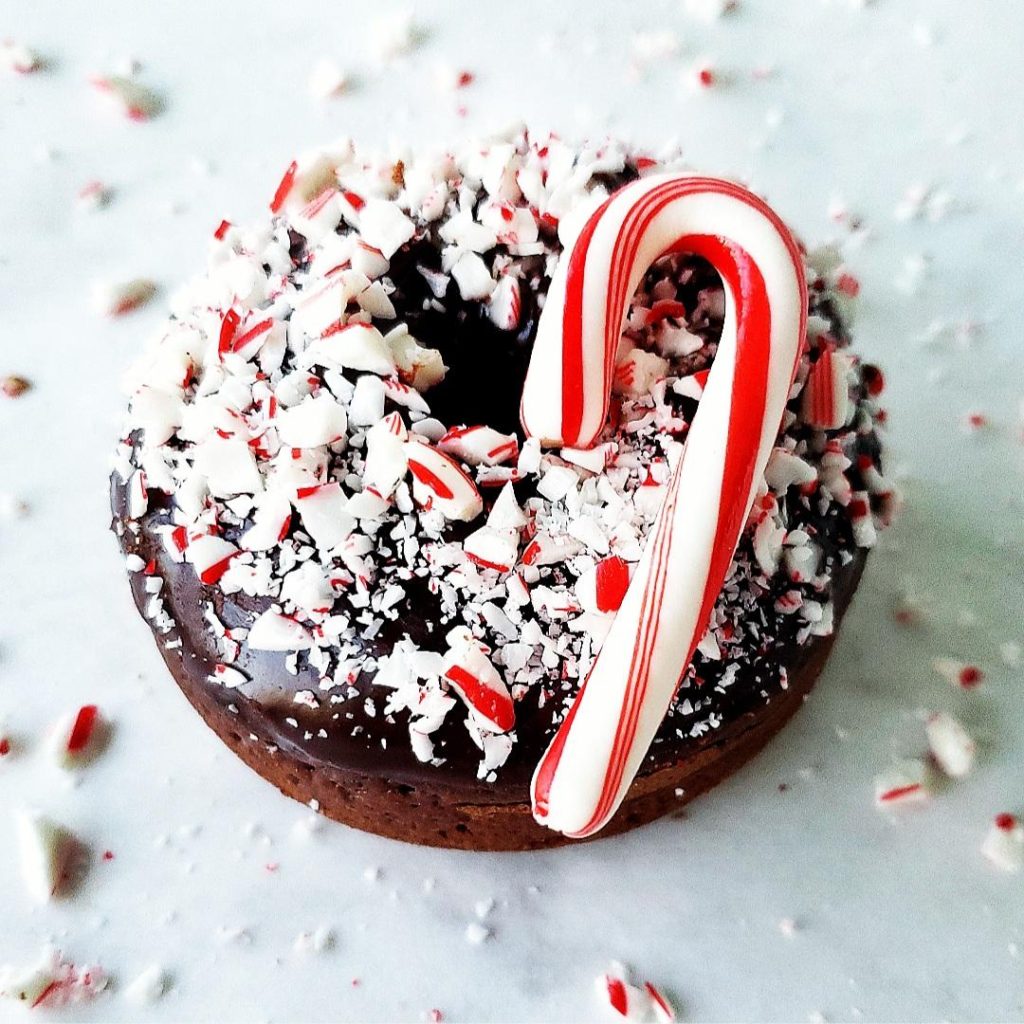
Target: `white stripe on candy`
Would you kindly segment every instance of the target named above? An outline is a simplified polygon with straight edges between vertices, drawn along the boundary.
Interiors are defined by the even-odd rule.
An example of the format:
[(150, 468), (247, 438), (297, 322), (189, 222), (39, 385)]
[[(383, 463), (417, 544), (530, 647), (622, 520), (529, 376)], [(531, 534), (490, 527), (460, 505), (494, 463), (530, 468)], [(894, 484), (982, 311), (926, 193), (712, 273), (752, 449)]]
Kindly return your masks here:
[(666, 252), (688, 251), (706, 258), (722, 276), (729, 299), (718, 353), (647, 547), (603, 646), (560, 729), (536, 769), (532, 784), (533, 814), (540, 823), (574, 837), (591, 836), (613, 816), (635, 776), (689, 664), (729, 568), (756, 488), (777, 435), (806, 330), (806, 290), (802, 257), (789, 231), (764, 203), (742, 187), (714, 178), (659, 174), (624, 186), (597, 209), (556, 271), (541, 319), (521, 402), (524, 430), (549, 446), (587, 447), (595, 442), (606, 422), (617, 346), (629, 298), (652, 263)]

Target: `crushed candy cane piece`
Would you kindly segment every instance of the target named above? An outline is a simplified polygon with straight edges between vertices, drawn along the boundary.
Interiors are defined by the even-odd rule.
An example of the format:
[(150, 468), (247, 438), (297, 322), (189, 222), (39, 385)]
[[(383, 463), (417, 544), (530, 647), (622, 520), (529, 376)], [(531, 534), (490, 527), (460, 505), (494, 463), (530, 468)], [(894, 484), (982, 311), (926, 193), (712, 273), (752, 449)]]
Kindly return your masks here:
[(533, 566), (542, 566), (562, 563), (582, 550), (582, 544), (574, 538), (562, 535), (557, 536), (544, 533), (534, 537), (523, 552), (522, 561), (524, 565)]
[(288, 534), (292, 520), (292, 506), (288, 498), (280, 492), (268, 490), (257, 498), (252, 526), (238, 539), (242, 550), (263, 551), (276, 547)]
[(57, 950), (46, 948), (34, 964), (24, 967), (5, 965), (0, 968), (0, 999), (23, 1003), (30, 1008), (42, 1007), (52, 1009), (89, 1002), (106, 989), (108, 981), (105, 971), (97, 965), (79, 967), (64, 960)]
[(492, 323), (500, 329), (506, 331), (515, 330), (519, 324), (521, 312), (521, 302), (520, 285), (518, 279), (507, 275), (499, 279), (488, 300), (488, 315)]
[(981, 669), (974, 665), (967, 664), (948, 657), (939, 657), (932, 660), (932, 669), (956, 687), (967, 690), (971, 690), (983, 683), (984, 675)]
[(65, 828), (40, 813), (32, 811), (18, 811), (15, 817), (15, 828), (20, 856), (22, 875), (25, 886), (32, 898), (41, 903), (47, 902), (59, 894), (66, 884), (77, 844), (72, 834)]
[(710, 89), (719, 83), (721, 77), (711, 62), (706, 59), (696, 61), (689, 72), (691, 82), (697, 89)]
[(818, 478), (817, 470), (802, 458), (794, 453), (781, 448), (775, 448), (772, 452), (765, 470), (765, 479), (772, 491), (785, 494), (791, 486), (802, 486), (813, 482)]
[(322, 954), (333, 949), (336, 943), (336, 936), (333, 929), (325, 925), (321, 925), (312, 931), (304, 931), (297, 936), (293, 946), (296, 952)]
[(489, 299), (497, 287), (485, 262), (476, 252), (464, 251), (452, 267), (451, 274), (457, 285), (462, 298), (468, 301), (481, 301)]
[(80, 209), (94, 211), (106, 207), (111, 201), (113, 191), (100, 180), (91, 180), (81, 187), (77, 194), (77, 203)]
[(92, 300), (95, 311), (101, 314), (113, 317), (122, 316), (139, 308), (149, 302), (155, 294), (156, 286), (151, 280), (140, 278), (122, 282), (106, 283), (98, 282), (93, 287)]
[(464, 462), (474, 466), (479, 465), (493, 466), (505, 462), (517, 460), (519, 454), (518, 441), (514, 435), (503, 434), (489, 427), (481, 425), (476, 426), (451, 428), (436, 444), (441, 451), (454, 456)]
[(396, 204), (382, 200), (372, 199), (366, 201), (359, 214), (359, 230), (363, 241), (368, 245), (378, 250), (386, 259), (390, 259), (398, 249), (412, 238), (416, 231), (414, 222), (402, 212)]
[(292, 651), (307, 650), (312, 647), (312, 638), (303, 625), (294, 619), (268, 608), (253, 623), (247, 637), (247, 645), (254, 650), (281, 651)]
[(228, 689), (236, 689), (246, 684), (249, 680), (247, 676), (236, 668), (219, 662), (214, 667), (209, 678), (211, 682), (216, 682)]
[(376, 19), (371, 26), (371, 43), (373, 51), (380, 61), (389, 62), (410, 52), (417, 44), (421, 36), (411, 11), (399, 11)]
[(488, 524), (468, 535), (463, 543), (467, 556), (478, 566), (503, 573), (511, 571), (515, 564), (518, 553), (518, 534), (513, 530), (495, 529)]
[(386, 498), (391, 495), (408, 470), (407, 430), (400, 414), (391, 413), (372, 427), (366, 434), (367, 453), (363, 473), (364, 484), (377, 492), (379, 496)]
[(519, 530), (528, 524), (528, 520), (517, 502), (514, 488), (512, 483), (506, 483), (503, 487), (493, 505), (487, 519), (487, 526), (497, 530)]
[(347, 499), (336, 481), (300, 489), (295, 500), (295, 507), (299, 514), (303, 527), (321, 551), (332, 550), (350, 534), (355, 524), (354, 518), (346, 509)]
[(342, 368), (388, 376), (395, 372), (396, 366), (389, 347), (380, 331), (372, 325), (358, 322), (343, 325), (339, 323), (325, 330), (318, 341), (314, 342), (306, 354), (311, 358), (315, 358), (327, 365), (335, 365)]
[(888, 808), (927, 801), (931, 794), (927, 763), (919, 759), (906, 759), (897, 762), (875, 778), (875, 801), (878, 808)]
[(617, 611), (621, 604), (629, 584), (630, 573), (628, 564), (619, 556), (610, 556), (599, 561), (590, 569), (584, 572), (576, 582), (575, 592), (583, 608), (589, 611), (608, 613)]
[(293, 448), (312, 448), (329, 444), (343, 437), (347, 428), (347, 417), (344, 407), (327, 393), (307, 396), (300, 404), (279, 413), (276, 426), (282, 443)]
[(981, 846), (981, 853), (992, 863), (1006, 872), (1019, 872), (1024, 865), (1024, 825), (1015, 815), (1005, 812), (996, 816)]
[(96, 75), (90, 81), (96, 89), (113, 100), (125, 116), (132, 121), (146, 121), (160, 113), (163, 108), (163, 101), (159, 95), (133, 78), (120, 75)]
[(492, 936), (491, 930), (477, 921), (471, 921), (465, 928), (464, 936), (467, 942), (472, 945), (480, 945)]
[(599, 995), (609, 1007), (622, 1017), (628, 1020), (642, 1020), (641, 1014), (637, 1012), (637, 1007), (642, 1006), (642, 994), (640, 990), (626, 984), (622, 979), (607, 975), (602, 975), (597, 980), (597, 989)]
[(644, 981), (644, 990), (650, 999), (655, 1018), (660, 1024), (673, 1024), (677, 1019), (675, 1009), (663, 992), (649, 981)]
[(479, 515), (483, 507), (482, 499), (475, 485), (451, 457), (431, 446), (409, 441), (405, 443), (404, 449), (414, 481), (413, 493), (420, 505), (440, 510), (448, 519), (467, 522)]
[(218, 582), (227, 570), (231, 560), (239, 554), (239, 549), (232, 543), (214, 535), (207, 534), (197, 537), (189, 543), (184, 553), (186, 561), (193, 565), (202, 583), (212, 586)]
[(650, 394), (655, 383), (667, 375), (670, 366), (667, 360), (655, 354), (636, 347), (616, 363), (613, 379), (613, 393), (633, 397), (640, 397)]
[(21, 74), (30, 74), (40, 70), (45, 66), (42, 57), (28, 46), (9, 40), (2, 40), (0, 44), (0, 66), (4, 66), (11, 71)]
[(710, 23), (735, 10), (738, 6), (738, 0), (685, 0), (684, 9), (689, 16), (706, 23)]
[(639, 1022), (648, 1021), (652, 1016), (659, 1021), (671, 1022), (676, 1019), (672, 1007), (660, 992), (648, 983), (641, 987), (632, 983), (625, 968), (621, 964), (613, 963), (608, 972), (595, 978), (595, 988), (600, 1001), (624, 1020)]
[(130, 1004), (137, 1007), (150, 1006), (157, 1002), (169, 991), (170, 983), (168, 975), (160, 965), (152, 964), (143, 970), (125, 987), (124, 998)]
[(76, 768), (87, 762), (96, 752), (102, 733), (102, 722), (96, 705), (85, 705), (72, 714), (65, 716), (57, 723), (52, 732), (51, 747), (54, 756), (60, 766), (66, 769)]
[(1020, 667), (1022, 662), (1022, 649), (1020, 644), (1014, 641), (1008, 641), (1000, 644), (1000, 656), (1003, 662), (1007, 667), (1014, 668)]
[(819, 357), (812, 366), (802, 394), (802, 412), (804, 420), (809, 424), (824, 430), (838, 429), (846, 423), (850, 415), (848, 376), (852, 358), (827, 346), (819, 352)]
[(314, 99), (325, 100), (335, 97), (346, 91), (350, 83), (348, 75), (333, 61), (323, 57), (315, 63), (310, 73), (308, 84), (310, 94)]
[(969, 774), (973, 766), (976, 754), (976, 744), (961, 723), (951, 715), (940, 711), (929, 716), (926, 723), (926, 735), (931, 753), (935, 761), (945, 774), (954, 778), (963, 778)]
[(511, 695), (503, 679), (495, 668), (483, 646), (471, 636), (456, 638), (445, 657), (442, 672), (443, 676), (478, 717), (479, 721), (490, 729), (502, 733), (507, 732), (513, 728), (515, 723), (515, 713)]

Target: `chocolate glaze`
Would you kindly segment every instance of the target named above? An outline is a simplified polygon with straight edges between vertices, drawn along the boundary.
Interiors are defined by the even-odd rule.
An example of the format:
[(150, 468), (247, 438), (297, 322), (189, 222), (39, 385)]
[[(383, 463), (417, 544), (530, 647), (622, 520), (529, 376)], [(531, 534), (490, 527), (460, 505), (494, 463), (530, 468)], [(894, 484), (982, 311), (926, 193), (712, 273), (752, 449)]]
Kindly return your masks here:
[[(156, 638), (180, 686), (190, 695), (200, 692), (234, 718), (240, 731), (249, 732), (304, 764), (331, 766), (386, 779), (395, 784), (444, 786), (466, 797), (477, 795), (498, 803), (527, 801), (530, 776), (578, 682), (552, 680), (543, 705), (536, 686), (517, 706), (516, 743), (495, 784), (477, 780), (478, 751), (459, 717), (453, 713), (433, 737), (441, 766), (418, 763), (409, 747), (406, 719), (389, 720), (381, 714), (384, 694), (365, 673), (355, 684), (360, 696), (333, 705), (318, 689), (318, 675), (300, 658), (297, 677), (285, 671), (283, 654), (243, 649), (236, 665), (251, 681), (233, 691), (207, 679), (220, 659), (202, 609), (209, 602), (225, 626), (244, 625), (270, 602), (201, 585), (192, 567), (172, 562), (153, 528), (169, 519), (168, 499), (154, 492), (149, 511), (137, 528), (127, 521), (124, 488), (116, 477), (110, 482), (115, 526), (123, 551), (139, 555), (165, 582), (162, 597), (178, 628)], [(433, 415), (449, 424), (484, 422), (504, 431), (518, 431), (518, 404), (534, 334), (544, 280), (538, 262), (536, 288), (524, 287), (521, 329), (514, 335), (500, 331), (489, 322), (480, 303), (463, 303), (452, 283), (441, 311), (430, 306), (431, 295), (417, 265), (438, 268), (438, 250), (430, 240), (420, 240), (395, 255), (389, 274), (397, 286), (396, 303), (415, 337), (441, 351), (450, 372), (428, 395)], [(787, 678), (815, 656), (823, 640), (797, 643), (798, 618), (774, 613), (774, 599), (790, 585), (779, 577), (742, 616), (758, 620), (758, 639), (719, 662), (707, 661), (698, 653), (677, 703), (660, 730), (640, 775), (648, 776), (713, 745), (784, 692)], [(820, 599), (834, 598), (838, 611), (845, 607), (863, 567), (864, 553), (856, 554), (847, 517), (831, 505), (825, 514), (805, 506), (793, 489), (789, 498), (791, 522), (811, 532), (822, 548), (831, 586)], [(421, 648), (442, 650), (444, 645), (438, 600), (420, 579), (409, 581), (407, 603), (397, 620), (387, 620), (377, 637), (365, 644), (368, 653), (380, 657), (407, 634)], [(681, 295), (688, 310), (696, 307), (699, 289), (718, 282), (710, 268), (695, 261)], [(868, 428), (859, 437), (860, 452), (879, 461), (878, 440)], [(312, 690), (324, 699), (317, 710), (293, 702), (293, 694), (300, 689)], [(835, 337), (845, 336), (834, 310), (820, 302), (811, 309), (831, 321)], [(714, 714), (720, 725), (701, 736), (689, 735), (694, 722)], [(143, 573), (134, 573), (131, 586), (141, 611), (146, 601)], [(678, 707), (685, 698), (706, 700), (698, 715), (685, 715)], [(741, 566), (754, 564), (750, 540), (743, 541), (737, 558)], [(738, 673), (729, 687), (717, 686), (729, 662), (738, 664)], [(690, 326), (712, 341), (721, 325), (699, 322)], [(362, 710), (365, 696), (374, 697), (379, 712), (372, 718)], [(469, 532), (463, 524), (451, 524), (452, 538)], [(680, 398), (690, 419), (696, 404)], [(180, 649), (166, 650), (166, 642), (181, 640)], [(531, 493), (523, 487), (520, 501)]]
[[(292, 702), (293, 692), (304, 687), (317, 688), (314, 673), (306, 667), (295, 678), (284, 671), (280, 653), (244, 650), (237, 664), (252, 682), (234, 691), (208, 679), (219, 657), (201, 607), (210, 600), (225, 625), (242, 624), (249, 600), (237, 601), (201, 584), (190, 566), (172, 562), (159, 539), (144, 529), (138, 533), (123, 529), (123, 518), (114, 519), (123, 552), (144, 558), (165, 581), (165, 602), (178, 627), (166, 634), (154, 634), (168, 668), (186, 695), (221, 734), (224, 727), (241, 737), (249, 734), (305, 767), (347, 771), (385, 781), (390, 786), (449, 790), (455, 799), (502, 804), (529, 804), (529, 783), (534, 767), (549, 740), (561, 703), (552, 700), (543, 709), (528, 701), (517, 705), (517, 743), (496, 784), (476, 779), (479, 754), (465, 730), (447, 722), (434, 738), (446, 764), (436, 767), (416, 761), (409, 746), (406, 725), (402, 720), (370, 719), (362, 713), (362, 694), (373, 695), (372, 680), (359, 681), (360, 696), (341, 705), (312, 709)], [(781, 639), (767, 645), (759, 658), (741, 669), (733, 685), (719, 694), (715, 708), (722, 716), (721, 726), (700, 736), (679, 735), (680, 717), (669, 714), (639, 774), (640, 780), (653, 777), (717, 746), (725, 745), (752, 726), (774, 701), (788, 700), (778, 674), (799, 680), (813, 668), (816, 677), (832, 637), (817, 637), (803, 644)], [(863, 551), (837, 572), (833, 585), (837, 626), (851, 599), (867, 558)], [(147, 601), (144, 573), (132, 573), (130, 586), (141, 613)], [(390, 627), (374, 648), (384, 653), (404, 632)], [(124, 489), (115, 483), (112, 493), (116, 513), (123, 516)], [(422, 631), (426, 640), (425, 619), (402, 624)], [(813, 683), (813, 677), (799, 686), (803, 695)]]

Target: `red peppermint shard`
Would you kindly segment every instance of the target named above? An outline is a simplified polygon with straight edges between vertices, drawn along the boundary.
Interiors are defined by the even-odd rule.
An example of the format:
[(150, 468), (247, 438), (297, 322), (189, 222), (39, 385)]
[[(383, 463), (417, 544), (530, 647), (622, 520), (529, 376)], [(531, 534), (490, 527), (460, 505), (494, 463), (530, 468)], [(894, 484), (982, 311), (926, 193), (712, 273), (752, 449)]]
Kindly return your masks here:
[(94, 705), (86, 705), (81, 708), (75, 718), (67, 743), (67, 751), (72, 754), (78, 754), (85, 750), (92, 738), (98, 717), (98, 707)]
[(598, 610), (604, 612), (617, 611), (625, 596), (629, 583), (629, 565), (619, 556), (612, 556), (599, 562), (596, 567), (596, 599)]
[(471, 638), (458, 641), (445, 657), (443, 675), (459, 695), (477, 715), (479, 721), (495, 731), (502, 733), (510, 731), (515, 726), (515, 711), (511, 695), (504, 681), (481, 645)]
[(233, 309), (229, 309), (224, 315), (221, 326), (218, 344), (218, 354), (222, 358), (225, 353), (231, 350), (232, 346), (240, 321), (240, 315)]
[(292, 161), (281, 180), (270, 204), (270, 211), (275, 214), (279, 213), (283, 205), (293, 188), (298, 168), (297, 161)]

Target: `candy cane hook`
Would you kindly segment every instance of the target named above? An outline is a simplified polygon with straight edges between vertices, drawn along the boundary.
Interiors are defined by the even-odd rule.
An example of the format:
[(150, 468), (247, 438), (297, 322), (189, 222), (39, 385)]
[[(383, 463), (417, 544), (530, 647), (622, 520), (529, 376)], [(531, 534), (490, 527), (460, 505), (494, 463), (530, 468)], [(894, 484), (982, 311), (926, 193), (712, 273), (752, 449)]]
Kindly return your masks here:
[(728, 572), (753, 497), (779, 429), (806, 330), (807, 298), (803, 261), (793, 237), (772, 210), (747, 190), (723, 180), (685, 175), (657, 175), (627, 184), (606, 200), (590, 218), (554, 275), (539, 326), (522, 397), (523, 429), (549, 446), (587, 447), (599, 436), (607, 417), (614, 361), (628, 302), (650, 264), (667, 252), (687, 251), (706, 258), (722, 276), (726, 292), (726, 313), (717, 354), (661, 509), (624, 600), (585, 682), (533, 775), (533, 813), (538, 822), (575, 838), (593, 835), (614, 815), (636, 774), (692, 658)]

